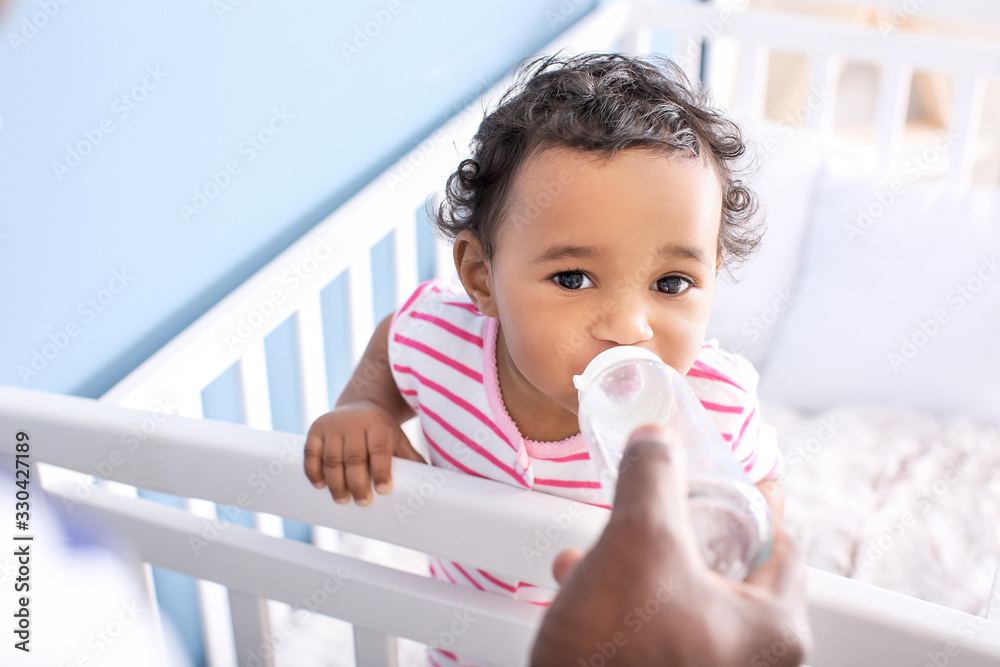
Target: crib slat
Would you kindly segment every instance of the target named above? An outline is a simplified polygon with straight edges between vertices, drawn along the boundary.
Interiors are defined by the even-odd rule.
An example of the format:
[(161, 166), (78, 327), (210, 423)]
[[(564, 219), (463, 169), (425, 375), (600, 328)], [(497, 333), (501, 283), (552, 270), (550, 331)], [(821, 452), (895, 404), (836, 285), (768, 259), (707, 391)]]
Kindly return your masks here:
[(747, 40), (741, 44), (742, 56), (738, 78), (738, 89), (736, 105), (736, 113), (753, 123), (757, 123), (763, 118), (768, 82), (769, 50), (766, 45), (755, 41)]
[(238, 667), (274, 667), (273, 648), (269, 643), (269, 620), (267, 600), (262, 599), (230, 588), (228, 594), (231, 610), (232, 622)]
[[(809, 128), (825, 134), (833, 131), (839, 79), (842, 66), (842, 59), (839, 55), (830, 53), (812, 55), (812, 68), (810, 88), (807, 92), (806, 104), (809, 111), (809, 115), (805, 125)], [(812, 103), (815, 99), (818, 103), (818, 108), (814, 108)]]
[(272, 420), (269, 395), (264, 342), (260, 339), (251, 339), (244, 343), (241, 356), (238, 363), (241, 400), (244, 418), (244, 423), (253, 428), (269, 431), (272, 427)]
[(324, 348), (320, 297), (317, 291), (303, 298), (296, 315), (296, 327), (299, 373), (301, 388), (304, 427), (308, 429), (312, 422), (330, 409), (330, 403), (327, 384), (325, 352)]
[(878, 168), (881, 173), (887, 171), (897, 157), (906, 123), (913, 69), (911, 65), (893, 61), (883, 64), (882, 73), (876, 105), (876, 137)]
[(417, 252), (416, 217), (410, 208), (411, 214), (403, 217), (394, 231), (395, 291), (397, 305), (402, 303), (413, 292), (417, 285)]
[(377, 631), (354, 625), (353, 630), (356, 667), (398, 667), (397, 643), (396, 638)]
[(951, 146), (948, 171), (945, 177), (948, 181), (956, 183), (970, 183), (976, 158), (975, 149), (979, 134), (986, 92), (986, 77), (960, 74), (957, 79), (950, 131), (955, 138)]
[(354, 261), (348, 269), (348, 293), (350, 320), (349, 326), (352, 364), (356, 364), (361, 358), (374, 328), (373, 290), (371, 276), (371, 260), (367, 247)]

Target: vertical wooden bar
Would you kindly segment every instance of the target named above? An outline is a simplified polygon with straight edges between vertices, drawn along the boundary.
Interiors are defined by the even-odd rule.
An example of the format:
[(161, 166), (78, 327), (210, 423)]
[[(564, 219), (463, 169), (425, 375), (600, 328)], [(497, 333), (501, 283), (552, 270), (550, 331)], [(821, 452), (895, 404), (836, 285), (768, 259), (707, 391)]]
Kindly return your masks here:
[(353, 625), (356, 667), (398, 667), (398, 655), (396, 638), (380, 632)]
[(396, 297), (397, 306), (403, 303), (412, 293), (417, 285), (417, 253), (416, 216), (413, 212), (416, 207), (411, 205), (393, 232), (394, 238)]
[(950, 182), (968, 184), (971, 180), (976, 158), (975, 149), (978, 142), (986, 91), (986, 78), (967, 74), (958, 74), (949, 130), (952, 136), (948, 167), (945, 177)]
[(299, 373), (300, 377), (304, 428), (308, 429), (312, 422), (331, 408), (327, 382), (320, 296), (318, 291), (303, 297), (295, 316)]
[(813, 53), (812, 58), (812, 72), (805, 102), (810, 113), (805, 123), (806, 127), (824, 134), (832, 133), (833, 129), (840, 74), (842, 67), (842, 58), (838, 54), (824, 53)]
[(228, 595), (231, 611), (232, 626), (236, 648), (237, 664), (241, 667), (274, 667), (273, 647), (269, 642), (270, 629), (268, 622), (268, 601), (239, 591), (228, 589)]
[(767, 92), (768, 80), (769, 51), (766, 45), (751, 41), (744, 41), (742, 45), (742, 57), (738, 79), (738, 87), (736, 107), (736, 113), (752, 123), (757, 123), (763, 118)]
[(909, 64), (893, 61), (883, 63), (882, 73), (876, 105), (876, 124), (877, 169), (881, 172), (887, 172), (898, 154), (906, 123), (913, 69)]
[(374, 328), (373, 292), (371, 278), (370, 246), (359, 250), (357, 257), (348, 269), (348, 293), (350, 320), (349, 324), (352, 364), (357, 364), (361, 358)]

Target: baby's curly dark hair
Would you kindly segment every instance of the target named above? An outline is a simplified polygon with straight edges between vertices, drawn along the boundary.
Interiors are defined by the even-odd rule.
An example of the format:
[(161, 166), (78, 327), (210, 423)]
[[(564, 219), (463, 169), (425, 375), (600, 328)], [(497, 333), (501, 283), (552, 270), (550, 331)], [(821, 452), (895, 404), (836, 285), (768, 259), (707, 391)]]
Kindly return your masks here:
[(661, 56), (633, 57), (620, 54), (586, 54), (561, 58), (559, 53), (534, 60), (521, 67), (512, 88), (505, 93), (494, 110), (485, 117), (472, 141), (472, 156), (462, 161), (446, 182), (445, 197), (432, 215), (437, 228), (452, 241), (461, 230), (470, 230), (481, 243), (486, 260), (494, 258), (499, 230), (516, 173), (530, 155), (539, 150), (559, 146), (606, 153), (609, 158), (625, 148), (640, 147), (700, 156), (707, 150), (722, 186), (722, 208), (718, 246), (727, 268), (745, 261), (758, 246), (764, 230), (756, 195), (740, 179), (748, 163), (743, 159), (747, 151), (739, 126), (710, 104), (707, 91), (691, 81), (675, 63)]

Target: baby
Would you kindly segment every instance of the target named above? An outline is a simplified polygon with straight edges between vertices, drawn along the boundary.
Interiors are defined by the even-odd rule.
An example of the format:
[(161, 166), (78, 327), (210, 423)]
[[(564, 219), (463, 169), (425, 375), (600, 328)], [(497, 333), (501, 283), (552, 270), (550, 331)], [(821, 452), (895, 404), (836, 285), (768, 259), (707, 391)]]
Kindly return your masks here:
[[(423, 461), (399, 426), (416, 414), (433, 465), (598, 505), (605, 504), (577, 419), (578, 398), (572, 381), (599, 352), (620, 345), (644, 346), (686, 377), (742, 466), (771, 499), (781, 460), (772, 428), (762, 423), (756, 392), (757, 374), (748, 362), (705, 340), (718, 270), (750, 256), (762, 233), (755, 197), (736, 176), (745, 148), (738, 127), (707, 104), (706, 95), (667, 59), (600, 55), (540, 58), (523, 68), (519, 82), (481, 123), (473, 142), (473, 152), (448, 179), (446, 197), (435, 217), (438, 228), (453, 239), (458, 280), (433, 280), (420, 285), (399, 310), (379, 324), (355, 373), (333, 410), (312, 424), (305, 447), (305, 472), (315, 487), (328, 486), (335, 502), (368, 505), (373, 494), (391, 490), (391, 456)], [(431, 557), (431, 573), (435, 578), (540, 604), (548, 603), (553, 592), (453, 562)], [(431, 654), (437, 665), (473, 664), (438, 649)]]

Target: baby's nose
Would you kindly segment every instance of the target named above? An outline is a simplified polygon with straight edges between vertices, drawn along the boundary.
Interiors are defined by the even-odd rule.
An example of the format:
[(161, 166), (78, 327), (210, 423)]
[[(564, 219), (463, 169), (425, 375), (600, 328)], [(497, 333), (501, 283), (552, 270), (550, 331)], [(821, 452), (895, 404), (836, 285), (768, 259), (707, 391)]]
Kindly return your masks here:
[(599, 340), (611, 342), (620, 345), (632, 345), (650, 340), (654, 336), (649, 320), (647, 307), (640, 299), (621, 296), (614, 301), (614, 307), (606, 310), (601, 317), (597, 318), (591, 330), (591, 335)]

